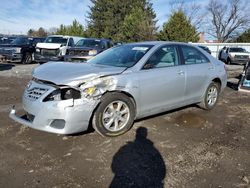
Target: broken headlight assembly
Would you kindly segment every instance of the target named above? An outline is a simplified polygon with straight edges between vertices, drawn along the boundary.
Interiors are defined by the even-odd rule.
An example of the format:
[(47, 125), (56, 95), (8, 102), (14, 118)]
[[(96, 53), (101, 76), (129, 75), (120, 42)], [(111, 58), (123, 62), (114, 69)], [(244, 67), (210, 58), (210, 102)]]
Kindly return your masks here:
[(114, 86), (114, 82), (112, 78), (99, 78), (92, 80), (81, 85), (80, 84), (80, 88), (82, 92), (83, 96), (88, 98), (91, 97), (97, 97), (101, 95), (107, 91), (113, 84)]
[(72, 88), (60, 88), (55, 90), (47, 96), (43, 101), (43, 102), (52, 101), (56, 101), (72, 99), (80, 99), (81, 97), (80, 91)]

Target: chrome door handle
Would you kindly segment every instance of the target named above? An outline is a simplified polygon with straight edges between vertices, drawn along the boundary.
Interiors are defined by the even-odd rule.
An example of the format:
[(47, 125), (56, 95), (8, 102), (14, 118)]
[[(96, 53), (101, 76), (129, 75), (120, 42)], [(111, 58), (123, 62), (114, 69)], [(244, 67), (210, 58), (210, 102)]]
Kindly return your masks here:
[(184, 75), (184, 71), (178, 71), (177, 74), (180, 75)]

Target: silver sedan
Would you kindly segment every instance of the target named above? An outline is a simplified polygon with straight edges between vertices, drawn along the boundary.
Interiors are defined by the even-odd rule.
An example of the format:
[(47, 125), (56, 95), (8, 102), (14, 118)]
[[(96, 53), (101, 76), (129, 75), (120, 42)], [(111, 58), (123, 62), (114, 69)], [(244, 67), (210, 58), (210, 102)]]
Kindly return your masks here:
[(197, 103), (205, 109), (210, 110), (216, 105), (220, 93), (226, 86), (227, 76), (224, 64), (214, 58), (210, 55), (199, 48), (185, 43), (167, 42), (142, 42), (128, 44), (117, 46), (103, 52), (92, 59), (85, 63), (51, 62), (37, 67), (33, 72), (33, 78), (26, 87), (23, 97), (23, 107), (26, 112), (26, 118), (18, 117), (14, 108), (10, 111), (10, 117), (16, 121), (32, 128), (44, 131), (61, 134), (71, 134), (87, 130), (89, 126), (93, 126), (99, 134), (107, 136), (117, 136), (122, 134), (129, 130), (133, 124), (134, 120), (191, 104)]

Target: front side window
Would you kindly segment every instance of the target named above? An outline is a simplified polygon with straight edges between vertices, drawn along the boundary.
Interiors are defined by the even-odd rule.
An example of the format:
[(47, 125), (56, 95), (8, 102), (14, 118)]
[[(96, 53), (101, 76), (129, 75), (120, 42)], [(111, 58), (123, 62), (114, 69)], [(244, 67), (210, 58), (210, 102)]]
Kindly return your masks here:
[(149, 58), (147, 62), (144, 66), (144, 69), (157, 68), (165, 67), (169, 67), (173, 66), (178, 65), (178, 56), (176, 47), (172, 46), (164, 46), (159, 49)]
[(187, 46), (182, 46), (181, 48), (183, 53), (184, 59), (186, 65), (193, 64), (209, 63), (209, 60), (198, 50), (193, 47)]

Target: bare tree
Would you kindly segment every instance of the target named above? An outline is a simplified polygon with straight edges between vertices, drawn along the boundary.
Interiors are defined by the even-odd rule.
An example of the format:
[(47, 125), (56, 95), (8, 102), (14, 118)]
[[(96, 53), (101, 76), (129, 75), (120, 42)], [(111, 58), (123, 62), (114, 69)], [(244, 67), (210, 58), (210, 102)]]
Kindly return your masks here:
[(172, 0), (171, 2), (170, 0), (171, 11), (172, 13), (178, 11), (182, 11), (186, 16), (192, 24), (198, 30), (199, 30), (203, 23), (205, 15), (206, 14), (201, 12), (202, 8), (201, 5), (194, 1), (190, 2), (189, 0), (188, 2), (183, 0)]
[(225, 42), (235, 37), (241, 32), (248, 28), (250, 21), (249, 15), (245, 15), (250, 11), (246, 10), (247, 7), (244, 0), (233, 0), (225, 1), (223, 4), (221, 1), (215, 0), (210, 0), (208, 5), (207, 8), (208, 12), (211, 16), (209, 18), (210, 20), (208, 26), (207, 33), (212, 36), (217, 38), (220, 42)]

